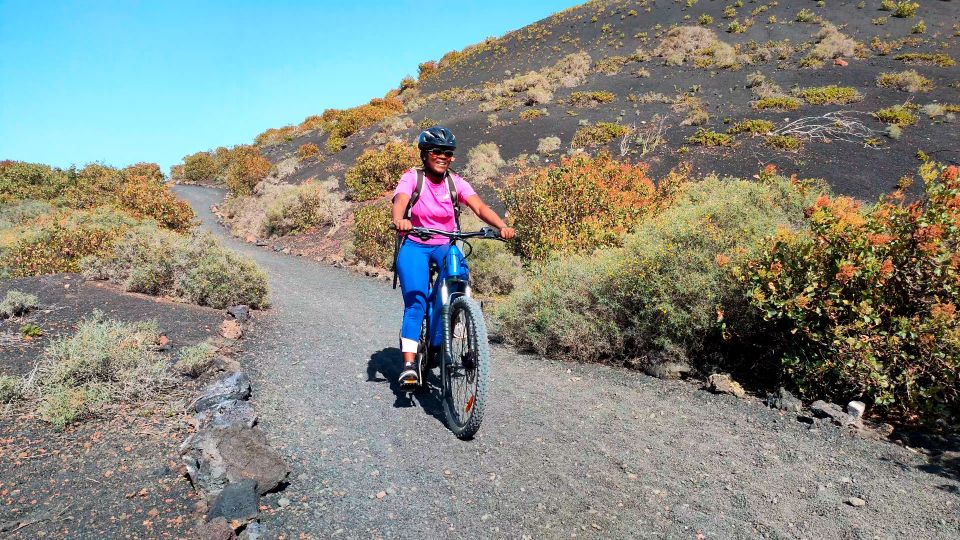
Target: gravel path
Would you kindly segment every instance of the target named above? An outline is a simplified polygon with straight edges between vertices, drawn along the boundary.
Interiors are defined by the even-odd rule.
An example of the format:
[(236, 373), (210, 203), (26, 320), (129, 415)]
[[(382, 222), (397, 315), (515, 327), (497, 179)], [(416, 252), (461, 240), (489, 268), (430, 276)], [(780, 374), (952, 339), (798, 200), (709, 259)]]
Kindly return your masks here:
[[(462, 443), (447, 431), (435, 399), (410, 403), (391, 384), (398, 372), (397, 332), (401, 308), (400, 295), (383, 282), (292, 256), (275, 253), (228, 238), (207, 209), (222, 196), (212, 189), (181, 186), (175, 191), (192, 204), (208, 227), (234, 248), (255, 258), (270, 275), (273, 307), (248, 335), (242, 360), (255, 379), (255, 401), (264, 428), (294, 470), (288, 489), (265, 500), (273, 508), (262, 519), (268, 530), (309, 538), (573, 538), (844, 538), (960, 538), (960, 477), (932, 465), (922, 453), (887, 442), (866, 441), (829, 426), (810, 427), (754, 401), (712, 395), (689, 383), (660, 381), (634, 372), (604, 366), (554, 362), (493, 346), (492, 401), (477, 439)], [(867, 501), (863, 507), (846, 504), (852, 496)], [(279, 507), (280, 497), (290, 500), (289, 506)]]

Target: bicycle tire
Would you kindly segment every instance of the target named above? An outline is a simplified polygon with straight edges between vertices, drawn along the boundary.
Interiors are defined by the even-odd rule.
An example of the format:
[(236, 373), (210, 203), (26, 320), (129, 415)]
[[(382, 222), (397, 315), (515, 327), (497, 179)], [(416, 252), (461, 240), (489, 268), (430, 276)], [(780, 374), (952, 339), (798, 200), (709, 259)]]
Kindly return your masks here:
[(490, 352), (485, 321), (479, 303), (468, 297), (461, 296), (454, 299), (449, 305), (444, 307), (444, 356), (442, 364), (443, 390), (443, 407), (448, 427), (459, 439), (471, 439), (480, 429), (488, 399), (490, 370)]

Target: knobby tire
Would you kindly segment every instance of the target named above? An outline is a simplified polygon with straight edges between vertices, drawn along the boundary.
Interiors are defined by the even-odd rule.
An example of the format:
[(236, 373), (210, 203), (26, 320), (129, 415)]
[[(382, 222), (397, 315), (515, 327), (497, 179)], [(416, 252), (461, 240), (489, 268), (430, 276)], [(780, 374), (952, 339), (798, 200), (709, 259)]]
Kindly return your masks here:
[[(471, 439), (480, 428), (488, 398), (490, 369), (490, 353), (486, 325), (479, 303), (470, 297), (460, 296), (444, 307), (443, 319), (444, 331), (443, 393), (443, 406), (448, 426), (459, 439)], [(468, 353), (472, 359), (475, 367), (471, 370), (464, 369), (464, 359)]]

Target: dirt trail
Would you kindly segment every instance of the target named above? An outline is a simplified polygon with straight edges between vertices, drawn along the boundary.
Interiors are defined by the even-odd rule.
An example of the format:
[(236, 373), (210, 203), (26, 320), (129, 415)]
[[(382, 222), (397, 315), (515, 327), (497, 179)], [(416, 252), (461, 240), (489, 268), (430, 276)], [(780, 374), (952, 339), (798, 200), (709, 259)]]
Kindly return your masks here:
[[(195, 207), (206, 227), (225, 239), (229, 246), (256, 259), (270, 275), (273, 307), (247, 337), (242, 362), (252, 372), (261, 424), (288, 459), (294, 471), (286, 491), (267, 497), (263, 521), (268, 530), (313, 538), (583, 537), (590, 538), (749, 538), (960, 538), (960, 477), (930, 463), (924, 454), (889, 443), (863, 440), (826, 425), (814, 429), (753, 401), (709, 394), (686, 382), (665, 382), (630, 371), (602, 366), (554, 362), (493, 347), (492, 403), (476, 440), (460, 442), (446, 430), (435, 398), (409, 403), (392, 383), (398, 372), (397, 332), (401, 307), (400, 296), (388, 284), (318, 263), (257, 248), (229, 238), (207, 209), (223, 195), (214, 189), (183, 186), (175, 190)], [(852, 496), (867, 501), (861, 508), (846, 503)], [(292, 504), (278, 507), (281, 496)]]

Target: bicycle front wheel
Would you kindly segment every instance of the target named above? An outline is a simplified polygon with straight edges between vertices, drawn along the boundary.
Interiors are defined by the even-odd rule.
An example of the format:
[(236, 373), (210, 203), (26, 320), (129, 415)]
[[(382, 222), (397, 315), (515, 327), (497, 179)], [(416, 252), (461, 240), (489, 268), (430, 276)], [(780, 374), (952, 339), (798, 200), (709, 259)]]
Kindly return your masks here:
[(443, 364), (444, 408), (448, 426), (459, 439), (471, 439), (480, 428), (488, 398), (490, 367), (489, 346), (485, 321), (479, 304), (470, 297), (458, 297), (445, 308), (444, 326), (445, 334), (445, 351)]

